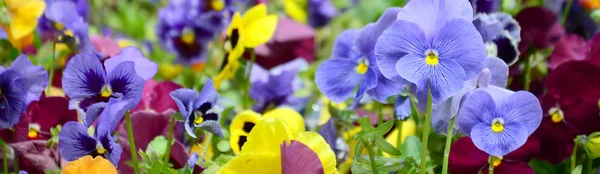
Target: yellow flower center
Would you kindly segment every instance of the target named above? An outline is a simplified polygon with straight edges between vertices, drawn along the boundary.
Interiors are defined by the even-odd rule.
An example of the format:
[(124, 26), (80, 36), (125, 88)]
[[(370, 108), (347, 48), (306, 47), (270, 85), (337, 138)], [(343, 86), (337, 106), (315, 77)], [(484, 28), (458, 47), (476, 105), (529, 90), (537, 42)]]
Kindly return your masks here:
[(185, 43), (189, 45), (193, 43), (195, 39), (195, 37), (194, 33), (190, 31), (191, 32), (183, 32), (185, 33), (181, 36), (181, 40)]
[(101, 96), (105, 98), (109, 98), (112, 94), (112, 90), (109, 85), (107, 85), (103, 87), (100, 93)]
[(54, 22), (54, 27), (58, 30), (63, 30), (65, 27), (61, 24), (57, 22)]
[(213, 10), (218, 11), (222, 10), (223, 9), (225, 5), (223, 1), (221, 0), (211, 0), (211, 5), (213, 9)]
[(498, 133), (503, 131), (504, 130), (503, 121), (501, 118), (497, 118), (492, 121), (492, 123), (491, 128), (493, 132)]
[(425, 60), (426, 64), (433, 66), (438, 64), (439, 63), (439, 59), (438, 54), (435, 50), (428, 50), (426, 53), (426, 55)]
[(196, 116), (196, 119), (194, 121), (195, 124), (201, 124), (204, 120), (202, 116), (203, 115), (198, 114), (200, 115)]
[(98, 150), (97, 148), (97, 153), (100, 154), (104, 154), (106, 151), (107, 150), (103, 148), (99, 148)]
[(500, 159), (493, 157), (494, 161), (492, 163), (494, 167), (497, 167), (502, 163)]
[(28, 138), (34, 138), (38, 137), (39, 134), (38, 133), (35, 129), (30, 129), (28, 133)]
[(551, 117), (552, 122), (557, 123), (561, 122), (564, 118), (559, 112), (556, 112), (552, 114)]
[(361, 74), (361, 75), (366, 73), (366, 72), (368, 69), (368, 65), (365, 64), (367, 63), (361, 62), (356, 66), (356, 68), (355, 69), (357, 73)]

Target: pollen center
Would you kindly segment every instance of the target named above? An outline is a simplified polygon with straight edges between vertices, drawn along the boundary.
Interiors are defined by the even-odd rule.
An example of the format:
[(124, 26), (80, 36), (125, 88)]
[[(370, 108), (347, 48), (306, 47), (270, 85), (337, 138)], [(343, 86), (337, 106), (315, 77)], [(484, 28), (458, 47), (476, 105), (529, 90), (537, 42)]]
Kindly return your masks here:
[(194, 121), (195, 124), (201, 124), (204, 120), (204, 119), (200, 114), (199, 117), (198, 115)]
[(38, 137), (39, 134), (38, 133), (35, 129), (30, 129), (28, 133), (28, 138), (34, 138)]
[(490, 159), (488, 159), (492, 162), (491, 163), (494, 167), (498, 167), (502, 162), (503, 157), (502, 156), (498, 157), (494, 156), (490, 156)]
[(193, 32), (183, 32), (185, 33), (181, 36), (181, 40), (185, 43), (188, 44), (188, 45), (193, 43), (195, 39), (195, 36)]
[(426, 52), (425, 56), (426, 54), (425, 60), (426, 64), (433, 66), (438, 64), (439, 62), (439, 57), (437, 51), (433, 50), (429, 49), (431, 50), (426, 51)]
[(504, 130), (503, 121), (501, 118), (497, 118), (492, 121), (492, 123), (491, 128), (493, 132), (498, 133), (503, 131)]
[(361, 75), (366, 73), (366, 72), (368, 69), (368, 64), (367, 66), (364, 62), (360, 62), (356, 67), (355, 69), (357, 73), (361, 74)]
[(112, 94), (112, 90), (109, 85), (107, 85), (103, 87), (100, 93), (101, 96), (105, 98), (109, 98)]
[(563, 120), (563, 116), (557, 112), (556, 112), (552, 114), (551, 117), (552, 122), (557, 123), (561, 122)]
[(223, 9), (225, 5), (223, 1), (221, 0), (211, 0), (211, 5), (213, 9), (213, 10), (218, 11), (222, 10)]
[(59, 30), (59, 31), (64, 29), (65, 27), (61, 24), (57, 22), (54, 22), (54, 25), (55, 29)]
[(107, 150), (103, 148), (99, 148), (98, 150), (97, 148), (97, 153), (100, 154), (104, 154), (106, 151)]

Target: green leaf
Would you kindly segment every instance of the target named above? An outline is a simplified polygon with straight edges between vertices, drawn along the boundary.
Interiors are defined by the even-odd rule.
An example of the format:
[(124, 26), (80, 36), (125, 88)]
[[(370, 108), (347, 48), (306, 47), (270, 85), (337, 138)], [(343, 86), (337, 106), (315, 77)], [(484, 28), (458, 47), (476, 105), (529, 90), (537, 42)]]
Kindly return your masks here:
[(178, 173), (176, 174), (191, 174), (193, 173), (193, 169), (190, 168), (189, 165), (187, 165), (176, 172)]
[(382, 136), (389, 132), (389, 131), (393, 126), (394, 122), (395, 121), (392, 120), (388, 121), (380, 125), (376, 128), (374, 130), (375, 134), (380, 135), (378, 136)]
[(146, 150), (146, 153), (151, 157), (158, 157), (160, 160), (165, 155), (167, 146), (167, 139), (163, 136), (157, 136), (150, 142)]
[(44, 170), (44, 173), (49, 174), (60, 174), (61, 172), (61, 170), (59, 169), (48, 169)]
[(561, 173), (565, 173), (561, 170), (556, 170), (554, 166), (548, 162), (546, 161), (541, 161), (534, 159), (532, 159), (529, 163), (529, 164), (534, 170), (536, 174), (548, 174)]
[(402, 153), (395, 147), (389, 143), (384, 139), (382, 137), (376, 136), (375, 139), (375, 145), (384, 152), (389, 154), (393, 156), (400, 156)]
[(418, 137), (414, 136), (407, 136), (404, 143), (402, 146), (402, 153), (404, 157), (410, 157), (417, 161), (420, 161), (421, 159), (421, 152), (422, 146), (420, 141)]
[(583, 166), (582, 165), (578, 165), (572, 172), (571, 170), (571, 174), (581, 174), (583, 169)]
[(354, 155), (355, 159), (357, 159), (361, 157), (363, 150), (365, 146), (364, 145), (361, 141), (357, 141), (357, 143), (354, 150)]
[(185, 121), (185, 120), (182, 115), (178, 112), (173, 115), (171, 116), (176, 118), (175, 119), (175, 120), (180, 121)]
[(358, 120), (358, 121), (361, 127), (361, 132), (366, 132), (373, 129), (369, 117), (363, 117)]

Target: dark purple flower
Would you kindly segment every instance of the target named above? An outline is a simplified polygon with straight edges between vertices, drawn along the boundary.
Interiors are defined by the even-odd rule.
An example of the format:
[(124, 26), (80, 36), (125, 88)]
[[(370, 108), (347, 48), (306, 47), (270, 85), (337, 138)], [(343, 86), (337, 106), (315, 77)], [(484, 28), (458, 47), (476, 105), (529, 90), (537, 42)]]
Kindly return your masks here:
[(354, 101), (351, 108), (355, 108), (366, 92), (370, 97), (382, 103), (387, 103), (387, 98), (400, 93), (409, 82), (400, 78), (386, 78), (380, 71), (382, 63), (377, 61), (374, 54), (375, 44), (385, 30), (395, 21), (400, 8), (389, 8), (376, 23), (367, 25), (361, 30), (350, 29), (345, 31), (339, 35), (335, 43), (333, 50), (332, 58), (322, 63), (317, 70), (315, 77), (315, 81), (319, 90), (323, 92), (328, 98), (337, 103), (340, 103), (352, 95), (354, 89), (358, 84), (358, 89), (355, 95)]
[(62, 125), (70, 121), (77, 121), (77, 112), (74, 110), (69, 110), (69, 100), (64, 97), (47, 97), (43, 94), (39, 101), (34, 101), (27, 107), (27, 111), (23, 113), (22, 117), (27, 117), (27, 121), (26, 126), (27, 131), (22, 134), (16, 136), (25, 136), (28, 140), (37, 139), (46, 139), (51, 138), (50, 128), (54, 127), (58, 125)]
[(42, 92), (48, 83), (48, 76), (46, 70), (40, 66), (35, 66), (31, 63), (26, 55), (19, 55), (12, 65), (6, 69), (0, 66), (0, 114), (0, 129), (10, 128), (19, 121), (21, 113), (25, 111), (27, 106), (33, 101), (39, 100)]
[(591, 38), (591, 37), (597, 33), (599, 28), (595, 21), (591, 19), (589, 12), (577, 1), (571, 4), (571, 8), (568, 15), (564, 25), (567, 33), (571, 33), (576, 34), (587, 39)]
[(254, 108), (255, 112), (263, 113), (282, 105), (293, 107), (303, 104), (303, 99), (294, 96), (294, 92), (301, 86), (297, 84), (298, 81), (296, 77), (297, 73), (303, 69), (306, 69), (308, 65), (304, 59), (297, 59), (280, 65), (268, 71), (260, 66), (255, 64), (252, 69), (250, 80), (252, 84), (250, 88), (250, 97), (256, 102)]
[[(220, 2), (221, 7), (216, 6), (210, 1), (180, 0), (171, 0), (169, 4), (161, 9), (158, 15), (159, 19), (156, 30), (161, 46), (177, 54), (177, 62), (188, 65), (204, 61), (208, 50), (208, 44), (228, 25), (230, 16), (228, 9), (229, 2)], [(224, 10), (218, 8), (224, 8)]]
[(537, 49), (544, 49), (549, 47), (553, 45), (560, 40), (561, 37), (565, 35), (565, 29), (561, 26), (559, 21), (557, 15), (551, 11), (541, 7), (532, 7), (523, 10), (518, 13), (515, 17), (519, 24), (521, 28), (521, 41), (519, 44), (519, 52), (523, 53), (526, 52), (529, 47), (532, 46)]
[(574, 60), (584, 60), (586, 57), (586, 43), (585, 39), (578, 35), (573, 34), (569, 34), (561, 38), (561, 39), (555, 46), (551, 56), (548, 59), (548, 69), (554, 69), (560, 65), (569, 61)]
[(91, 155), (92, 157), (101, 156), (107, 159), (117, 166), (121, 158), (122, 148), (115, 140), (112, 135), (112, 133), (116, 128), (122, 118), (129, 108), (130, 103), (127, 101), (111, 98), (106, 105), (107, 106), (99, 117), (94, 134), (94, 136), (89, 136), (87, 127), (77, 122), (69, 122), (64, 125), (59, 135), (59, 142), (58, 146), (60, 153), (65, 160), (70, 161), (76, 160), (87, 155)]
[(473, 7), (475, 13), (492, 13), (500, 11), (501, 0), (470, 0), (471, 4)]
[(77, 7), (75, 3), (71, 1), (63, 0), (65, 1), (57, 1), (49, 4), (46, 9), (44, 16), (45, 22), (40, 25), (41, 28), (47, 28), (51, 31), (50, 34), (50, 38), (53, 39), (57, 37), (58, 41), (67, 43), (71, 45), (75, 44), (78, 45), (79, 51), (81, 53), (92, 53), (95, 51), (90, 38), (88, 31), (89, 25), (85, 22), (85, 18), (79, 14)]
[(169, 93), (177, 89), (183, 88), (182, 86), (171, 81), (163, 81), (158, 83), (151, 79), (146, 81), (146, 82), (142, 96), (141, 101), (131, 112), (134, 113), (140, 111), (150, 111), (163, 114), (171, 115), (177, 111), (177, 105), (170, 97)]
[(520, 35), (521, 29), (518, 23), (510, 15), (503, 13), (482, 14), (484, 13), (475, 15), (473, 23), (481, 35), (488, 51), (488, 56), (498, 57), (503, 60), (509, 65), (511, 65), (517, 61), (519, 54), (518, 45), (521, 39)]
[(219, 121), (223, 109), (220, 103), (220, 96), (214, 87), (212, 80), (208, 79), (205, 83), (201, 92), (199, 93), (193, 90), (187, 89), (179, 89), (171, 92), (170, 95), (177, 105), (180, 113), (185, 120), (184, 123), (186, 131), (191, 137), (196, 138), (194, 128), (197, 127), (208, 131), (219, 137), (223, 137), (223, 135)]
[(257, 47), (254, 50), (256, 54), (256, 63), (260, 65), (266, 69), (270, 69), (281, 64), (291, 61), (297, 58), (302, 58), (309, 62), (315, 61), (315, 41), (316, 31), (310, 27), (298, 23), (288, 18), (281, 18), (278, 22), (275, 32), (271, 40), (265, 44)]
[(328, 24), (330, 20), (338, 14), (337, 10), (330, 0), (308, 0), (308, 12), (309, 22), (310, 26), (317, 28), (319, 28), (324, 26)]
[(145, 80), (141, 77), (151, 77), (151, 71), (141, 70), (142, 67), (152, 67), (152, 63), (144, 59), (137, 49), (132, 48), (125, 48), (117, 57), (123, 58), (109, 59), (102, 64), (96, 55), (84, 53), (74, 56), (68, 63), (63, 73), (62, 83), (65, 93), (70, 99), (70, 109), (77, 109), (83, 118), (85, 126), (90, 126), (102, 111), (105, 107), (109, 107), (108, 99), (115, 99), (129, 103), (126, 109), (133, 109), (140, 101)]

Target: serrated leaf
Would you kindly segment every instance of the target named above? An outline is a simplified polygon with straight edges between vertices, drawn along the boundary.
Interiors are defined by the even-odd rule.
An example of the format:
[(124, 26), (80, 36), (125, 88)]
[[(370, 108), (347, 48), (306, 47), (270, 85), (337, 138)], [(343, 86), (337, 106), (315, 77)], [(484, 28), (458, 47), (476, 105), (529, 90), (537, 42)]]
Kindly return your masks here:
[(389, 143), (384, 139), (382, 137), (376, 136), (375, 139), (375, 144), (378, 148), (384, 152), (393, 156), (400, 156), (402, 153), (395, 147)]

